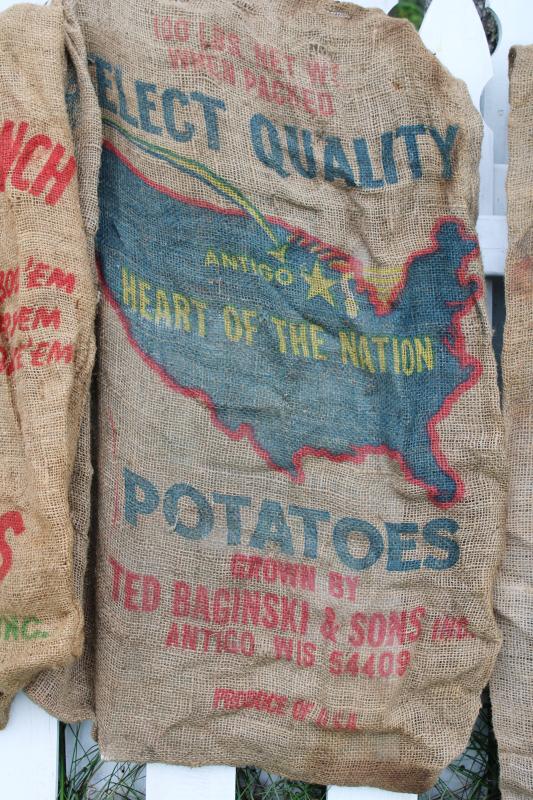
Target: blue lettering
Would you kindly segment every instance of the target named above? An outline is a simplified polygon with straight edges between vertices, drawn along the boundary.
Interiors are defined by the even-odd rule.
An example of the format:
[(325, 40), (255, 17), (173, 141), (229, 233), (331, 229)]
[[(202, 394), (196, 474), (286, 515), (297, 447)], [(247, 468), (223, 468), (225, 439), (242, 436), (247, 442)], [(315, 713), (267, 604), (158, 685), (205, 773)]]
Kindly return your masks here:
[(417, 137), (426, 134), (426, 126), (419, 124), (418, 125), (402, 126), (397, 129), (396, 136), (404, 139), (405, 143), (410, 167), (413, 178), (417, 180), (421, 179), (423, 174), (418, 145)]
[(190, 95), (192, 100), (199, 103), (202, 107), (204, 118), (207, 137), (208, 148), (216, 151), (220, 150), (220, 138), (217, 111), (226, 111), (226, 106), (223, 101), (203, 94), (199, 92), (194, 92)]
[(272, 542), (277, 545), (284, 554), (289, 555), (294, 555), (294, 551), (291, 531), (286, 522), (282, 507), (280, 502), (264, 500), (259, 513), (258, 521), (254, 532), (250, 540), (250, 546), (262, 550), (266, 548), (267, 543)]
[(227, 526), (227, 539), (228, 545), (241, 545), (242, 528), (241, 509), (251, 506), (251, 498), (235, 495), (226, 495), (215, 492), (213, 495), (214, 502), (225, 506)]
[(389, 547), (387, 563), (387, 570), (401, 572), (419, 570), (421, 566), (420, 560), (416, 559), (403, 559), (403, 553), (417, 549), (417, 542), (415, 538), (403, 538), (403, 534), (417, 534), (419, 530), (418, 525), (406, 523), (387, 523), (386, 527), (389, 543)]
[[(379, 531), (369, 523), (362, 520), (350, 518), (342, 518), (335, 526), (333, 533), (333, 544), (340, 559), (347, 567), (355, 571), (365, 570), (373, 566), (381, 557), (384, 551), (384, 544), (383, 539)], [(356, 558), (350, 553), (348, 545), (348, 537), (353, 533), (362, 535), (368, 542), (368, 553), (363, 558)]]
[[(163, 510), (166, 521), (176, 533), (190, 540), (200, 540), (206, 538), (211, 533), (214, 523), (214, 516), (212, 508), (205, 497), (199, 492), (188, 484), (176, 484), (167, 491), (163, 503)], [(179, 517), (179, 503), (185, 496), (195, 505), (198, 519), (195, 526), (190, 526), (181, 521)]]
[[(149, 481), (126, 468), (125, 467), (124, 472), (125, 498), (125, 510), (124, 515), (127, 522), (136, 528), (139, 515), (150, 515), (155, 511), (159, 503), (159, 494), (155, 486)], [(138, 492), (141, 492), (142, 496), (140, 498)]]
[(187, 95), (179, 90), (174, 88), (169, 88), (164, 91), (162, 95), (162, 106), (166, 130), (173, 139), (180, 142), (188, 142), (193, 138), (195, 131), (195, 126), (189, 122), (185, 123), (183, 130), (179, 131), (176, 127), (175, 118), (175, 104), (176, 100), (182, 107), (186, 107), (190, 104)]
[(304, 129), (300, 131), (303, 142), (306, 164), (305, 166), (300, 152), (299, 139), (299, 134), (298, 129), (294, 126), (286, 125), (285, 130), (289, 156), (292, 164), (299, 174), (308, 179), (314, 179), (317, 175), (316, 160), (314, 155), (313, 146), (312, 133), (308, 130)]
[(112, 65), (103, 59), (97, 56), (93, 56), (91, 60), (94, 61), (96, 69), (96, 74), (97, 94), (100, 107), (113, 113), (117, 114), (117, 108), (116, 103), (109, 99), (107, 93), (108, 89), (112, 88), (112, 83), (107, 77), (105, 73), (108, 72), (112, 72)]
[(384, 171), (385, 180), (390, 185), (398, 183), (398, 172), (394, 154), (394, 132), (386, 132), (381, 136), (382, 150), (382, 160)]
[(304, 528), (304, 557), (317, 558), (318, 554), (318, 522), (328, 522), (331, 516), (328, 512), (296, 506), (290, 505), (288, 511), (289, 515), (299, 517), (303, 520)]
[(431, 522), (426, 525), (423, 533), (424, 541), (434, 547), (448, 553), (447, 558), (443, 559), (439, 559), (432, 555), (428, 556), (424, 559), (424, 567), (434, 570), (444, 570), (452, 568), (458, 563), (460, 556), (460, 549), (458, 543), (448, 536), (442, 534), (439, 532), (444, 531), (452, 536), (456, 534), (459, 529), (459, 525), (454, 520), (446, 519), (439, 519)]
[(162, 133), (162, 128), (153, 124), (150, 118), (151, 112), (157, 109), (154, 101), (148, 98), (148, 94), (155, 94), (157, 90), (156, 84), (148, 83), (138, 80), (135, 83), (139, 116), (142, 129), (149, 133), (159, 135)]
[(344, 180), (349, 187), (355, 187), (355, 181), (353, 172), (339, 138), (335, 136), (330, 136), (326, 138), (326, 143), (324, 155), (324, 175), (326, 180), (332, 182), (338, 179)]
[[(250, 126), (253, 148), (258, 159), (266, 166), (275, 171), (282, 177), (286, 178), (290, 175), (284, 168), (284, 158), (280, 139), (278, 131), (275, 125), (267, 118), (261, 114), (255, 114), (250, 121)], [(269, 153), (265, 148), (263, 136), (263, 131), (266, 131), (269, 147)]]
[(447, 130), (446, 137), (444, 140), (436, 128), (430, 127), (429, 132), (437, 145), (443, 161), (443, 170), (442, 177), (447, 180), (451, 179), (453, 175), (453, 169), (451, 155), (457, 136), (459, 129), (457, 126), (449, 126)]
[(374, 179), (373, 167), (367, 142), (365, 138), (354, 139), (353, 144), (359, 168), (360, 182), (362, 188), (382, 188), (384, 185), (384, 179)]
[(119, 114), (122, 119), (133, 127), (138, 127), (138, 120), (128, 112), (126, 96), (123, 87), (122, 71), (119, 66), (115, 66), (114, 72), (115, 74), (115, 80), (117, 88), (119, 100)]

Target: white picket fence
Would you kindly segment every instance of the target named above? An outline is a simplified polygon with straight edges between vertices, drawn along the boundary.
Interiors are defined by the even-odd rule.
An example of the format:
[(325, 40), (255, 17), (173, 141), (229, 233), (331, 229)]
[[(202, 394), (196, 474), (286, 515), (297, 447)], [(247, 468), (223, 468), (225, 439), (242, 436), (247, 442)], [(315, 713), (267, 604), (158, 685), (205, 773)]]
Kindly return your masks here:
[[(491, 277), (503, 275), (507, 245), (505, 181), (507, 166), (508, 73), (508, 51), (512, 44), (533, 44), (533, 0), (487, 0), (498, 20), (500, 35), (498, 48), (491, 58), (480, 20), (472, 0), (433, 0), (421, 30), (422, 39), (452, 73), (466, 81), (475, 104), (481, 109), (487, 126), (481, 168), (480, 216), (478, 229), (489, 288)], [(57, 795), (58, 757), (58, 722), (20, 694), (14, 703), (9, 725), (0, 735), (0, 797), (4, 800), (55, 800)], [(215, 766), (196, 769), (149, 764), (146, 770), (146, 800), (235, 800), (235, 769)], [(415, 796), (394, 794), (373, 789), (328, 787), (328, 800), (414, 800)], [(397, 0), (359, 0), (359, 5), (380, 8), (388, 13), (395, 5)], [(0, 0), (0, 11), (12, 4), (11, 0)]]

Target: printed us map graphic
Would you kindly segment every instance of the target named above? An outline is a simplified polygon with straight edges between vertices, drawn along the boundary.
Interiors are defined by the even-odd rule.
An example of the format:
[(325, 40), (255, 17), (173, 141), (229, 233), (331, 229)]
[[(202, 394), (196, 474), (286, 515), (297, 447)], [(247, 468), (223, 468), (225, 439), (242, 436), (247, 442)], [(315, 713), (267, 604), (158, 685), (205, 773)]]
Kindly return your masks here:
[(462, 322), (483, 293), (481, 278), (469, 273), (469, 263), (479, 255), (477, 239), (468, 233), (460, 218), (438, 219), (419, 252), (413, 253), (401, 270), (402, 278), (386, 301), (364, 276), (362, 264), (348, 254), (260, 210), (236, 188), (203, 165), (149, 143), (112, 123), (106, 123), (143, 153), (171, 165), (188, 180), (177, 179), (175, 185), (208, 185), (210, 198), (224, 197), (224, 205), (183, 195), (148, 178), (114, 143), (104, 141), (100, 185), (101, 217), (96, 246), (104, 292), (118, 315), (133, 348), (168, 387), (205, 405), (213, 424), (233, 440), (247, 440), (268, 466), (298, 483), (305, 483), (305, 458), (321, 457), (338, 462), (362, 462), (370, 455), (381, 455), (396, 461), (408, 482), (424, 488), (434, 505), (446, 509), (464, 498), (465, 488), (460, 475), (451, 467), (440, 445), (439, 426), (465, 392), (478, 383), (483, 365), (467, 351)]

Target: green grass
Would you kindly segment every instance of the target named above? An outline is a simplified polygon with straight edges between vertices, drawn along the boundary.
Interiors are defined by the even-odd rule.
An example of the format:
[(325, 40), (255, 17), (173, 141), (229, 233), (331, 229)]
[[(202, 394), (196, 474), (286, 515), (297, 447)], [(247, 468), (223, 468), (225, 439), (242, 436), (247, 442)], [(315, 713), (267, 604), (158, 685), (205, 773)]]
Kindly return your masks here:
[(249, 768), (237, 770), (237, 781), (236, 800), (326, 800), (326, 787), (311, 785), (301, 782), (288, 781), (277, 776), (272, 776), (256, 768)]
[[(66, 726), (61, 724), (60, 731), (58, 800), (144, 800), (145, 794), (136, 787), (145, 772), (144, 766), (135, 764), (116, 764), (111, 769), (102, 761), (97, 744), (86, 748), (79, 737), (79, 726)], [(73, 739), (73, 751), (69, 764), (66, 758), (66, 738), (67, 728)]]

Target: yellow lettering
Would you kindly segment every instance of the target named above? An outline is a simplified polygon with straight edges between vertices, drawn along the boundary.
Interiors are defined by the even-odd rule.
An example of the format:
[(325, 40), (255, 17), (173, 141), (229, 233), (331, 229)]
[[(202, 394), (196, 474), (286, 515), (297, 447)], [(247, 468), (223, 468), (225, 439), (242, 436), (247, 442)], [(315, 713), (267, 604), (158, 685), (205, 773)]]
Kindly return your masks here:
[(401, 346), (402, 362), (402, 368), (405, 375), (410, 376), (413, 374), (415, 367), (415, 358), (413, 346), (409, 339), (404, 339)]
[(122, 267), (122, 275), (123, 301), (124, 305), (128, 305), (135, 311), (137, 307), (136, 282), (135, 275), (132, 273), (128, 273), (127, 267)]
[(389, 337), (373, 337), (372, 342), (376, 345), (378, 352), (378, 359), (381, 373), (386, 372), (387, 368), (385, 350), (385, 346), (389, 341)]
[(223, 312), (225, 331), (226, 336), (230, 341), (237, 342), (242, 338), (243, 332), (243, 328), (237, 309), (232, 306), (226, 306)]
[(221, 257), (222, 255), (222, 265), (225, 269), (230, 268), (235, 271), (238, 270), (238, 257), (230, 255), (222, 251)]
[(204, 337), (206, 336), (206, 315), (207, 305), (200, 301), (191, 298), (190, 302), (194, 307), (196, 311), (197, 315), (198, 325), (198, 332), (199, 336)]
[(417, 364), (417, 372), (423, 372), (423, 361), (428, 371), (432, 371), (434, 368), (434, 356), (431, 338), (427, 335), (424, 340), (425, 344), (417, 337), (414, 338)]
[(367, 336), (361, 336), (359, 340), (359, 354), (361, 366), (364, 370), (366, 368), (370, 372), (374, 374), (376, 370), (370, 351)]
[(290, 339), (293, 353), (296, 357), (300, 355), (300, 350), (303, 357), (309, 358), (309, 349), (307, 337), (307, 333), (305, 324), (290, 323), (289, 327), (290, 333)]
[(398, 340), (395, 336), (392, 341), (393, 345), (393, 354), (394, 370), (396, 374), (400, 374), (400, 356)]
[(324, 336), (324, 329), (320, 326), (314, 324), (310, 324), (310, 335), (313, 359), (323, 361), (327, 360), (327, 356), (319, 350), (326, 342)]
[(275, 317), (271, 317), (272, 322), (276, 328), (278, 339), (280, 353), (285, 354), (287, 353), (287, 342), (285, 334), (285, 330), (287, 325), (286, 321)]
[(139, 293), (139, 310), (141, 316), (148, 320), (153, 320), (153, 317), (147, 307), (150, 303), (150, 299), (147, 295), (147, 291), (150, 291), (151, 286), (148, 282), (142, 281), (138, 281)]
[(219, 268), (220, 264), (216, 254), (213, 249), (209, 249), (206, 255), (205, 260), (205, 267), (215, 267)]
[(339, 331), (339, 338), (341, 346), (341, 356), (343, 364), (346, 365), (350, 359), (354, 367), (360, 367), (357, 353), (356, 340), (356, 334), (351, 330), (349, 335), (343, 331)]
[(166, 293), (163, 289), (157, 289), (156, 294), (155, 322), (158, 324), (163, 320), (168, 326), (171, 326), (172, 322), (170, 306)]
[(258, 328), (252, 324), (252, 320), (257, 319), (257, 314), (256, 312), (244, 309), (242, 313), (243, 320), (245, 332), (245, 340), (248, 345), (253, 345), (253, 334), (258, 331)]
[(190, 302), (186, 297), (178, 293), (173, 293), (173, 300), (175, 315), (175, 328), (179, 329), (183, 328), (184, 331), (189, 332), (191, 331), (190, 311)]
[(263, 278), (269, 282), (273, 280), (274, 273), (272, 268), (268, 265), (262, 262), (259, 266), (259, 271)]
[(284, 268), (281, 268), (276, 271), (275, 277), (278, 284), (284, 286), (291, 286), (294, 280), (294, 277), (292, 272)]

